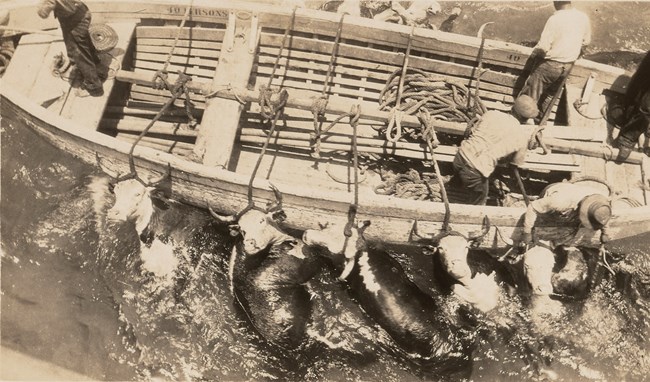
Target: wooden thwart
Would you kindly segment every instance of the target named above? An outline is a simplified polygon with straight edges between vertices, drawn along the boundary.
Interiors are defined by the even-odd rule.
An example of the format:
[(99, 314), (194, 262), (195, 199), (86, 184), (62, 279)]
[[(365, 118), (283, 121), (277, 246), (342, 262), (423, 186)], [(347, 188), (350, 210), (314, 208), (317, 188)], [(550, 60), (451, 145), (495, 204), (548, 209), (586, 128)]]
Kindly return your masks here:
[[(231, 12), (229, 17), (218, 65), (212, 79), (211, 88), (228, 87), (246, 87), (249, 81), (254, 62), (257, 45), (257, 38), (259, 31), (257, 27), (257, 16), (253, 16), (249, 19), (242, 19)], [(202, 159), (203, 164), (211, 166), (227, 166), (233, 150), (241, 113), (244, 107), (236, 99), (212, 98), (207, 100), (202, 122), (203, 128), (199, 132), (193, 154)]]
[[(598, 158), (610, 157), (615, 158), (618, 154), (618, 149), (607, 147), (599, 142), (584, 142), (573, 140), (554, 138), (554, 132), (563, 128), (567, 135), (574, 134), (578, 137), (588, 137), (593, 134), (593, 129), (582, 127), (576, 127), (548, 126), (545, 131), (544, 141), (548, 147), (558, 152), (578, 154)], [(215, 90), (212, 95), (218, 97), (234, 100), (241, 100), (245, 102), (259, 102), (259, 91), (249, 90), (243, 87), (229, 87), (222, 85), (214, 86)], [(320, 95), (314, 91), (294, 90), (289, 93), (287, 106), (304, 110), (311, 110), (314, 102)], [(377, 103), (358, 101), (361, 112), (361, 118), (384, 123), (389, 119), (389, 112), (377, 110)], [(464, 134), (467, 124), (434, 120), (432, 123), (436, 131), (458, 135)], [(344, 114), (349, 113), (351, 104), (350, 100), (330, 95), (327, 106), (328, 111), (335, 114)], [(122, 71), (118, 72), (118, 79), (132, 83), (151, 84), (151, 79), (133, 72)], [(206, 94), (212, 91), (211, 85), (201, 81), (188, 83), (188, 88)], [(402, 118), (402, 126), (417, 127), (421, 125), (416, 116), (408, 115)], [(640, 164), (643, 154), (633, 152), (625, 162)]]

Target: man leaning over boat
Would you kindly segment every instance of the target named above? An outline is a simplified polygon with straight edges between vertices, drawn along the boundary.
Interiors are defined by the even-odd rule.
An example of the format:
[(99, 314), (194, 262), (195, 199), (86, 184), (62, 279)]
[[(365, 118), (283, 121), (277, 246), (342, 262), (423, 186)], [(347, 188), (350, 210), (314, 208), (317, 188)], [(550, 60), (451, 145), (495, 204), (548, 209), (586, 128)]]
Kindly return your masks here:
[(40, 0), (37, 12), (40, 17), (45, 19), (53, 12), (60, 24), (67, 53), (70, 63), (75, 65), (77, 72), (81, 77), (81, 87), (77, 93), (78, 96), (103, 96), (103, 86), (97, 66), (101, 61), (91, 38), (89, 31), (92, 16), (86, 4), (79, 0)]
[(488, 197), (489, 183), (489, 177), (494, 171), (499, 161), (503, 159), (509, 159), (511, 165), (519, 166), (523, 163), (528, 149), (535, 149), (540, 128), (531, 127), (521, 127), (522, 123), (538, 114), (538, 109), (534, 101), (529, 96), (523, 95), (516, 99), (510, 114), (494, 110), (486, 112), (471, 132), (470, 136), (463, 140), (453, 162), (454, 170), (469, 193), (467, 202), (476, 205), (485, 205)]
[(550, 185), (542, 193), (541, 197), (531, 202), (528, 206), (524, 218), (523, 234), (518, 245), (524, 256), (523, 261), (525, 273), (533, 292), (535, 304), (548, 305), (553, 289), (551, 281), (552, 270), (555, 265), (554, 251), (556, 246), (563, 238), (555, 237), (552, 242), (541, 241), (533, 242), (533, 230), (539, 215), (547, 216), (580, 228), (584, 227), (595, 231), (601, 230), (600, 239), (602, 245), (610, 241), (607, 231), (607, 224), (611, 217), (611, 201), (600, 190), (583, 183), (560, 182)]

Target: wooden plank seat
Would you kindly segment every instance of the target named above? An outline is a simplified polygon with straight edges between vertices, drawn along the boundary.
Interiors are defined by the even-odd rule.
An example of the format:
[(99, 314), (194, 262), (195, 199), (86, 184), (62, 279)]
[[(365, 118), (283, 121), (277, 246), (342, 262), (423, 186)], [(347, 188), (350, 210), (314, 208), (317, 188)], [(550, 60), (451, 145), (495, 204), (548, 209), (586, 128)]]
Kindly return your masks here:
[[(402, 68), (404, 52), (387, 52), (381, 49), (373, 48), (374, 45), (363, 46), (340, 43), (333, 71), (334, 75), (331, 79), (332, 91), (337, 95), (377, 102), (380, 90), (384, 87), (386, 79), (394, 71)], [(315, 90), (322, 89), (334, 44), (328, 40), (319, 39), (316, 34), (314, 39), (292, 35), (291, 50), (285, 50), (275, 73), (280, 78), (274, 79), (274, 84), (300, 89)], [(479, 95), (487, 108), (508, 111), (513, 103), (512, 87), (517, 79), (516, 76), (488, 71), (482, 75)], [(474, 63), (466, 65), (437, 60), (426, 55), (418, 56), (413, 55), (408, 58), (412, 64), (428, 71), (454, 79), (467, 86), (476, 84), (471, 81)], [(282, 36), (263, 33), (260, 44), (258, 75), (262, 81), (266, 81), (271, 72), (279, 50), (277, 46), (282, 43)], [(557, 106), (555, 106), (549, 119), (554, 122)], [(318, 81), (317, 85), (310, 84)]]
[[(601, 155), (602, 147), (593, 145), (585, 146), (577, 142), (552, 138), (554, 129), (567, 129), (566, 135), (574, 134), (581, 139), (590, 135), (585, 129), (548, 126), (547, 130), (551, 138), (545, 137), (545, 141), (561, 152), (592, 153), (591, 155)], [(310, 111), (313, 100), (319, 93), (294, 90), (289, 94), (288, 107), (300, 109), (304, 112)], [(216, 95), (233, 100), (240, 99), (246, 102), (258, 102), (258, 91), (241, 88), (219, 88)], [(358, 102), (361, 106), (362, 118), (383, 123), (387, 120), (388, 113), (377, 110), (376, 104), (365, 102)], [(350, 101), (332, 95), (328, 102), (328, 109), (334, 114), (348, 113), (351, 105)], [(462, 134), (466, 128), (465, 124), (453, 123), (442, 121), (434, 121), (435, 130), (447, 133), (456, 134)], [(120, 71), (118, 78), (124, 81), (143, 84), (151, 84), (151, 79), (134, 72)], [(197, 81), (188, 84), (188, 87), (196, 91), (208, 92), (211, 86), (203, 82)], [(402, 125), (416, 127), (421, 125), (415, 116), (403, 116)]]

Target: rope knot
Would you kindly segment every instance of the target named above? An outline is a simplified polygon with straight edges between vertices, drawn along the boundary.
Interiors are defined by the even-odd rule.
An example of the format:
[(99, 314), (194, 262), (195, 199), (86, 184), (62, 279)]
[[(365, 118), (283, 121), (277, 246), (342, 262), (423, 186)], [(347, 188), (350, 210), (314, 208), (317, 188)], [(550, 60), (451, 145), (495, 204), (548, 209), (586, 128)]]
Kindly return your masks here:
[(286, 105), (288, 98), (288, 93), (286, 89), (273, 89), (268, 86), (262, 85), (260, 87), (259, 104), (261, 109), (260, 114), (267, 120), (275, 117)]
[(418, 115), (417, 116), (422, 126), (422, 136), (426, 143), (433, 149), (437, 148), (440, 142), (439, 141), (433, 125), (431, 120), (431, 116), (429, 111), (425, 108), (421, 107), (418, 111)]

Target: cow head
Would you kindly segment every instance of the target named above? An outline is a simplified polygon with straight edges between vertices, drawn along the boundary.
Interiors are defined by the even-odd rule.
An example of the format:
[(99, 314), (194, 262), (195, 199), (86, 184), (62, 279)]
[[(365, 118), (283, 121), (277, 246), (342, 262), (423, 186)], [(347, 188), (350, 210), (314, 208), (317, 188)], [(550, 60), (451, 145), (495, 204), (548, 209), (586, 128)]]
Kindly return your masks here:
[(336, 224), (329, 224), (321, 225), (321, 230), (306, 230), (303, 235), (303, 242), (307, 245), (312, 245), (324, 248), (335, 263), (339, 263), (343, 265), (343, 270), (338, 279), (344, 280), (348, 277), (354, 266), (358, 252), (367, 249), (366, 242), (362, 232), (370, 225), (370, 221), (366, 221), (361, 222), (355, 227), (349, 227)]
[(471, 271), (467, 262), (467, 257), (469, 249), (489, 232), (490, 226), (489, 218), (486, 216), (483, 221), (483, 226), (481, 231), (471, 233), (466, 236), (460, 232), (444, 230), (436, 235), (424, 235), (419, 233), (417, 229), (417, 221), (414, 222), (413, 233), (414, 235), (432, 243), (432, 248), (436, 254), (440, 256), (441, 261), (449, 274), (461, 283), (466, 284), (471, 277)]
[(208, 205), (211, 215), (220, 222), (229, 224), (230, 232), (232, 236), (240, 236), (244, 253), (248, 255), (252, 255), (256, 254), (272, 245), (284, 242), (288, 240), (293, 240), (291, 237), (280, 230), (278, 224), (282, 222), (287, 216), (282, 209), (282, 195), (276, 187), (271, 185), (273, 191), (276, 198), (275, 203), (270, 203), (264, 210), (254, 206), (251, 201), (247, 207), (236, 215), (223, 216), (218, 214)]
[[(167, 172), (157, 179), (146, 181), (140, 178), (136, 171), (132, 156), (129, 157), (130, 172), (109, 182), (108, 186), (111, 193), (115, 195), (115, 202), (111, 208), (107, 211), (107, 219), (115, 221), (135, 221), (137, 233), (142, 233), (149, 223), (154, 212), (152, 196), (154, 192), (157, 192), (161, 183), (169, 177), (171, 168), (168, 164)], [(99, 157), (97, 157), (98, 163), (100, 163)]]

